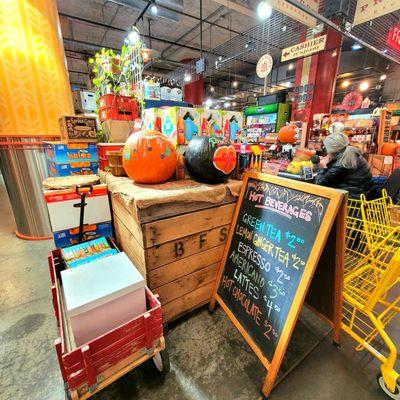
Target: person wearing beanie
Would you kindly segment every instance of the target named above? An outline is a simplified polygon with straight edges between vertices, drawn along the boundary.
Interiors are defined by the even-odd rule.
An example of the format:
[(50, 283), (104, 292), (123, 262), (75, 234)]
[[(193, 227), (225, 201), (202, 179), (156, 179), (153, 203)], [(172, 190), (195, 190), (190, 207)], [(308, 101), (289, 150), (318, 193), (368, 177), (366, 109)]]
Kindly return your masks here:
[(326, 137), (323, 143), (328, 155), (328, 161), (325, 168), (320, 169), (315, 179), (315, 183), (320, 185), (327, 186), (348, 191), (350, 197), (357, 198), (362, 194), (370, 191), (374, 185), (369, 165), (362, 155), (361, 150), (349, 144), (349, 140), (347, 136), (341, 132), (342, 126), (337, 126), (332, 129), (332, 133)]

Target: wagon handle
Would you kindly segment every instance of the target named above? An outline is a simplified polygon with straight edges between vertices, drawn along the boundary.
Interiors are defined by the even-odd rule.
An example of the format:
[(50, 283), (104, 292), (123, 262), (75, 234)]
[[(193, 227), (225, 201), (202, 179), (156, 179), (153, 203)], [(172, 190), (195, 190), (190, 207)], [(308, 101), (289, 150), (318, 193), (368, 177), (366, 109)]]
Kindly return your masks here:
[(86, 205), (85, 201), (86, 197), (88, 194), (92, 194), (93, 190), (93, 186), (92, 185), (84, 184), (80, 184), (82, 185), (77, 185), (75, 189), (76, 194), (81, 197), (80, 208), (80, 214), (79, 229), (78, 242), (81, 243), (83, 239), (83, 235), (84, 215), (84, 209)]

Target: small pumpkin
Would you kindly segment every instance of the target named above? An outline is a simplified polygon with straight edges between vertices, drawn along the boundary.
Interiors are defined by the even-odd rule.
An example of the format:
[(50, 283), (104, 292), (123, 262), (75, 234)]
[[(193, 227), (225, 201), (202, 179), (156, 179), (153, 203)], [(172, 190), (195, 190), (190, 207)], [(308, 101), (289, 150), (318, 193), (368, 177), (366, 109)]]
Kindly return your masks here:
[(381, 152), (379, 152), (383, 155), (391, 156), (396, 155), (398, 144), (393, 142), (386, 142), (388, 143), (384, 143), (381, 148)]
[(296, 126), (294, 125), (288, 125), (281, 127), (278, 134), (278, 138), (280, 143), (285, 143), (292, 144), (296, 142)]
[(185, 163), (190, 176), (201, 182), (212, 183), (218, 183), (225, 182), (230, 174), (236, 166), (236, 152), (234, 146), (225, 144), (222, 138), (215, 136), (203, 136), (201, 137), (195, 137), (190, 141), (185, 153)]
[(123, 153), (123, 165), (128, 176), (137, 183), (155, 184), (164, 182), (168, 180), (174, 175), (177, 165), (177, 156), (176, 151), (171, 141), (164, 135), (161, 132), (154, 130), (148, 131), (141, 131), (131, 134), (124, 146)]

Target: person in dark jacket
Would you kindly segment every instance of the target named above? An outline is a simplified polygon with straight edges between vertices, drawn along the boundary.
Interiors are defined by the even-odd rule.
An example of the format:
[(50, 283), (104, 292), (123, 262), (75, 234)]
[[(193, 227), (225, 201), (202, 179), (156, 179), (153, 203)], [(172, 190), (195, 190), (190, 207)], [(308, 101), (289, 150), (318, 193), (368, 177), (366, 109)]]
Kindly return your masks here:
[(319, 171), (315, 179), (315, 183), (320, 185), (327, 186), (348, 191), (350, 197), (358, 198), (361, 194), (369, 192), (373, 188), (374, 184), (372, 180), (372, 176), (369, 165), (362, 155), (360, 149), (349, 145), (348, 137), (342, 133), (333, 133), (324, 139), (324, 146), (327, 152), (329, 160), (324, 168)]

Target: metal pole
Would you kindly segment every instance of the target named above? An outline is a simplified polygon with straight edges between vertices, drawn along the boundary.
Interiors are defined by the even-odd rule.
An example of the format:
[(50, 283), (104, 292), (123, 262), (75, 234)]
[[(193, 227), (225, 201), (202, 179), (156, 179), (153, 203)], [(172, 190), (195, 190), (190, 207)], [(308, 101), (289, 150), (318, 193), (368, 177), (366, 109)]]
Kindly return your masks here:
[(394, 58), (373, 46), (352, 34), (334, 23), (325, 17), (307, 7), (295, 0), (285, 0), (290, 4), (296, 7), (311, 16), (322, 22), (326, 25), (338, 32), (351, 39), (356, 41), (364, 47), (391, 61), (395, 63), (400, 65), (400, 61)]
[(200, 58), (204, 57), (203, 56), (203, 21), (202, 10), (203, 2), (204, 1), (200, 0)]

